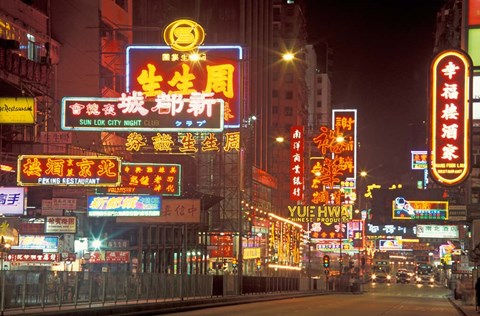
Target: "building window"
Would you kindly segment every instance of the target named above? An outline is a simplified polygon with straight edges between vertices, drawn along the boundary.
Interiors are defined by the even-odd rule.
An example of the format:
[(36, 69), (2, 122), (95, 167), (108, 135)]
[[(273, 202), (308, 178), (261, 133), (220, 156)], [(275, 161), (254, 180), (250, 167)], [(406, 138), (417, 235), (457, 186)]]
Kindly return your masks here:
[(285, 98), (289, 100), (293, 99), (293, 91), (286, 91), (285, 94)]
[(287, 107), (285, 107), (284, 110), (285, 116), (293, 116), (293, 108), (289, 106)]
[(272, 106), (272, 114), (278, 114), (278, 106)]
[(272, 89), (272, 97), (277, 98), (278, 96), (278, 90), (274, 89), (273, 91)]
[(320, 108), (322, 107), (322, 101), (320, 100), (321, 101), (317, 101), (317, 107)]
[(286, 73), (285, 76), (285, 83), (292, 83), (293, 81), (293, 74), (291, 73)]

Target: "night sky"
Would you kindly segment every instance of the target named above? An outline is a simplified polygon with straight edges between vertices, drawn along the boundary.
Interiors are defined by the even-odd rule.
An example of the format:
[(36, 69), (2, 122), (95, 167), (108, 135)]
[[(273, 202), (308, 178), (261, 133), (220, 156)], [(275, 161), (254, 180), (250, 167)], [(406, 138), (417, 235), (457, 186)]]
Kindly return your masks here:
[(333, 108), (358, 109), (358, 171), (367, 170), (371, 176), (378, 177), (377, 181), (396, 183), (410, 168), (410, 150), (427, 150), (425, 139), (426, 133), (428, 78), (428, 72), (433, 53), (434, 38), (436, 23), (436, 15), (445, 0), (355, 0), (351, 1), (325, 0), (307, 0), (306, 13), (309, 43), (327, 42), (334, 52), (333, 78), (332, 82)]

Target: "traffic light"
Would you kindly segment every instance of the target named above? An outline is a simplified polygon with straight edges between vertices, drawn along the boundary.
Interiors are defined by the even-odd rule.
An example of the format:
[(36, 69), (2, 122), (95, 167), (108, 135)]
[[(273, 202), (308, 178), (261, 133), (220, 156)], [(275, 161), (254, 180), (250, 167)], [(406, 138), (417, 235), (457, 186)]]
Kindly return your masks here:
[(232, 260), (232, 267), (235, 268), (236, 268), (238, 263), (237, 264), (237, 260), (238, 259), (234, 258)]
[(262, 262), (259, 258), (256, 262), (257, 268), (257, 270), (260, 270), (261, 268)]
[(325, 255), (323, 258), (323, 264), (324, 268), (328, 268), (330, 264), (330, 260), (328, 255)]

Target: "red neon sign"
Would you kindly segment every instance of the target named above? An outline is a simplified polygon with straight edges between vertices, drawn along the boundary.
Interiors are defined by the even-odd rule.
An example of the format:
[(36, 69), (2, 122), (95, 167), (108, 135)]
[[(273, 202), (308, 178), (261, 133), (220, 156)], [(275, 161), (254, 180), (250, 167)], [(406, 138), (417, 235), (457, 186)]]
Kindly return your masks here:
[(121, 158), (112, 156), (71, 156), (29, 155), (21, 155), (18, 159), (17, 182), (19, 186), (85, 186), (95, 187), (118, 186), (121, 180), (120, 178)]
[(472, 63), (470, 57), (462, 51), (456, 50), (447, 50), (436, 55), (431, 65), (430, 74), (430, 103), (429, 170), (433, 179), (440, 184), (449, 186), (461, 183), (468, 177), (471, 169), (471, 126), (472, 122), (470, 118), (471, 108), (471, 103)]

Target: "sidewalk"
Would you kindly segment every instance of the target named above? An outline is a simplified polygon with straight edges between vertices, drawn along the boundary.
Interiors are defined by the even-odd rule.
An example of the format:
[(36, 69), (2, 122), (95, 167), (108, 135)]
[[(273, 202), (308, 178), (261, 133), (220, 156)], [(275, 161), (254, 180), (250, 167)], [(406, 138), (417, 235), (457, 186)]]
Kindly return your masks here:
[(462, 300), (455, 300), (452, 296), (448, 296), (447, 298), (451, 303), (462, 315), (467, 316), (471, 316), (476, 315), (476, 316), (480, 315), (480, 308), (477, 312), (475, 305), (469, 305), (465, 304)]

